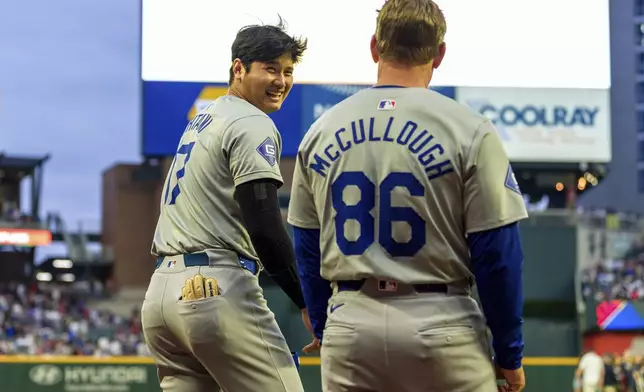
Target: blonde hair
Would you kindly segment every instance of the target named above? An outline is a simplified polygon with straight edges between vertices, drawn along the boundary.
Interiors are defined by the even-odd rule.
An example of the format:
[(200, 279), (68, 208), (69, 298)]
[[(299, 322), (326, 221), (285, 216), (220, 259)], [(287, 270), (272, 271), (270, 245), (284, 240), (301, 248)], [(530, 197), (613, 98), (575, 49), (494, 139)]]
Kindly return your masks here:
[(413, 66), (429, 64), (439, 53), (439, 46), (443, 42), (446, 31), (446, 23), (443, 13), (436, 3), (431, 0), (388, 0), (378, 12), (376, 34), (377, 50), (381, 58)]

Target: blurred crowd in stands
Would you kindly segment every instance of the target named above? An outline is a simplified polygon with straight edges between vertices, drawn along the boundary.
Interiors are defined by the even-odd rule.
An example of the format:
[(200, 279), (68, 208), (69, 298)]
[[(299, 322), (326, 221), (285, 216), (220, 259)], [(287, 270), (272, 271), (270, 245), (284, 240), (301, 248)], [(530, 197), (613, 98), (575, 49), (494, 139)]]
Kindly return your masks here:
[(31, 217), (23, 213), (19, 210), (17, 202), (14, 202), (6, 200), (0, 200), (0, 220), (4, 222), (19, 223), (29, 223), (32, 221)]
[(145, 356), (148, 352), (142, 337), (140, 319), (138, 309), (132, 311), (131, 317), (125, 318), (109, 312), (92, 310), (86, 306), (86, 299), (90, 297), (87, 291), (79, 290), (79, 286), (64, 286), (49, 283), (29, 286), (22, 284), (0, 286), (0, 355), (24, 354), (29, 355), (82, 355), (105, 356), (134, 355)]
[[(604, 363), (604, 370), (603, 377), (599, 374), (593, 374), (592, 370), (588, 367), (584, 369), (586, 373), (583, 378), (598, 378), (599, 384), (604, 386), (600, 390), (607, 392), (640, 392), (644, 391), (644, 357), (627, 352), (623, 354), (605, 354), (601, 357)], [(581, 387), (576, 390), (582, 392)], [(579, 383), (583, 385), (583, 381)]]
[(598, 301), (617, 299), (624, 299), (639, 300), (644, 299), (644, 243), (640, 242), (635, 246), (620, 259), (609, 259), (583, 271), (581, 275), (582, 295), (586, 298), (593, 298)]
[(2, 220), (11, 221), (15, 221), (21, 219), (21, 213), (17, 207), (17, 203), (12, 203), (7, 201), (3, 201), (5, 202), (0, 203), (0, 215), (2, 218)]

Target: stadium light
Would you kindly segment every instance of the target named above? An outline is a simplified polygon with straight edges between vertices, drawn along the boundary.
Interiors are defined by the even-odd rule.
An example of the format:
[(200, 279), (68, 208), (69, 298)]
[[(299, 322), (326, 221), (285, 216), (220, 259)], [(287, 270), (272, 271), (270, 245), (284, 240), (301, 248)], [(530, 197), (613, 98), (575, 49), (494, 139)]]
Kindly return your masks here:
[(579, 191), (583, 191), (586, 188), (587, 184), (587, 180), (582, 177), (578, 179), (577, 189), (578, 187)]
[(70, 282), (70, 283), (75, 281), (75, 275), (71, 273), (66, 273), (59, 276), (59, 280), (65, 282)]
[(52, 264), (54, 268), (61, 269), (69, 269), (73, 267), (73, 263), (71, 260), (67, 259), (55, 259)]
[(38, 281), (47, 282), (48, 282), (52, 280), (52, 276), (51, 273), (45, 272), (39, 272), (36, 274), (36, 278)]

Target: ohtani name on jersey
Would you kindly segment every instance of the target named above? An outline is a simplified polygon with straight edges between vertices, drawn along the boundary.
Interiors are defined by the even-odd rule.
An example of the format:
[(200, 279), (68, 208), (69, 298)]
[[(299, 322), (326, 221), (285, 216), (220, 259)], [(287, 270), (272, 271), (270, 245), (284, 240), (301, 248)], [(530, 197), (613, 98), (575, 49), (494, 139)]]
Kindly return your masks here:
[(374, 117), (352, 121), (349, 127), (341, 128), (335, 132), (335, 141), (327, 145), (324, 150), (314, 154), (309, 167), (321, 176), (326, 177), (326, 170), (331, 167), (332, 163), (339, 159), (341, 155), (356, 146), (365, 143), (381, 142), (396, 143), (407, 148), (413, 154), (424, 168), (428, 179), (432, 180), (454, 171), (453, 163), (442, 155), (446, 152), (442, 145), (425, 129), (420, 128), (416, 122), (409, 120), (401, 122), (392, 116), (387, 122), (386, 126), (376, 126)]
[(188, 124), (183, 133), (188, 132), (194, 130), (198, 133), (202, 132), (213, 120), (212, 116), (206, 113), (202, 113), (195, 116)]

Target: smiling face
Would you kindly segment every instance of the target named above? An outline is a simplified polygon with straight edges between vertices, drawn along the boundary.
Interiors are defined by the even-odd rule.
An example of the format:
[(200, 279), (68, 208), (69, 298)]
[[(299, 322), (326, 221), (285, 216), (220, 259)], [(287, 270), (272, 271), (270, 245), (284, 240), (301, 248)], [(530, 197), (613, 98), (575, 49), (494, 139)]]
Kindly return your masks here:
[(252, 62), (249, 67), (245, 67), (242, 63), (240, 59), (235, 59), (233, 63), (234, 82), (232, 86), (240, 96), (267, 114), (279, 110), (283, 102), (293, 86), (293, 80), (294, 62), (291, 55), (287, 53), (274, 60), (264, 62), (260, 61)]

